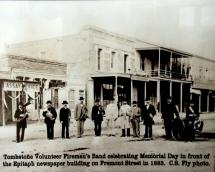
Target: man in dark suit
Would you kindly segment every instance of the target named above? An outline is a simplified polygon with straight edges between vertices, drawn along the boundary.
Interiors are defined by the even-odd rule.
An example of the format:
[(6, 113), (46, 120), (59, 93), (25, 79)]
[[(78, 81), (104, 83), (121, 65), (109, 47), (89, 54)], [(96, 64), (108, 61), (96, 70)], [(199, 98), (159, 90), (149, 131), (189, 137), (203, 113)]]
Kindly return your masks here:
[[(24, 108), (22, 103), (19, 103), (18, 108), (15, 112), (14, 118), (15, 117), (17, 121), (16, 126), (16, 140), (18, 144), (20, 141), (22, 142), (24, 139), (25, 132), (25, 128), (27, 128), (27, 121), (28, 115), (26, 109)], [(21, 140), (20, 139), (20, 130), (21, 132)]]
[(60, 121), (62, 125), (62, 132), (61, 134), (62, 138), (65, 138), (65, 128), (66, 130), (66, 138), (69, 138), (69, 127), (71, 115), (71, 112), (69, 108), (67, 107), (68, 103), (67, 101), (63, 101), (63, 106), (60, 110), (60, 116), (59, 114), (60, 118)]
[(95, 129), (94, 127), (95, 135), (97, 136), (101, 136), (101, 125), (103, 120), (103, 116), (105, 113), (104, 109), (103, 108), (101, 104), (100, 106), (100, 100), (98, 99), (96, 99), (95, 104), (92, 109), (92, 119), (94, 122)]
[(143, 108), (142, 117), (143, 121), (144, 119), (145, 129), (145, 133), (144, 138), (148, 138), (152, 139), (152, 126), (154, 123), (153, 117), (155, 116), (156, 112), (155, 108), (151, 103), (151, 101), (148, 97), (145, 102), (145, 104)]
[(77, 138), (79, 138), (83, 135), (84, 131), (84, 123), (86, 119), (87, 117), (88, 119), (87, 112), (88, 112), (87, 109), (86, 105), (84, 103), (84, 98), (82, 97), (80, 97), (80, 103), (77, 104), (75, 108), (75, 119), (77, 122)]
[(172, 97), (170, 96), (167, 97), (167, 101), (166, 103), (162, 109), (162, 118), (164, 121), (164, 125), (166, 134), (166, 138), (167, 140), (171, 140), (173, 139), (172, 134), (172, 128), (174, 117), (174, 113), (178, 119), (179, 118), (179, 114), (177, 109), (175, 105), (174, 105), (172, 101)]
[(47, 101), (47, 109), (43, 111), (43, 116), (45, 117), (45, 121), (44, 122), (46, 123), (47, 127), (47, 138), (50, 139), (54, 139), (54, 127), (55, 121), (57, 117), (57, 115), (56, 111), (54, 107), (52, 107), (52, 103), (51, 101)]

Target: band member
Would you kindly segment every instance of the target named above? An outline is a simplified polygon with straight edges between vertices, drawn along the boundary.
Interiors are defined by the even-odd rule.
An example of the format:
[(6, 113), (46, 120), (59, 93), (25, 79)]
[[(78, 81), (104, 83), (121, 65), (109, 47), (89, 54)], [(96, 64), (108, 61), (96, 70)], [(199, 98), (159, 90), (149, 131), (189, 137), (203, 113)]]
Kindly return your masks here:
[(167, 96), (167, 101), (163, 108), (162, 109), (162, 118), (164, 121), (164, 125), (166, 134), (166, 138), (167, 140), (171, 140), (173, 139), (172, 134), (172, 125), (174, 117), (174, 113), (178, 119), (179, 118), (179, 114), (177, 109), (175, 105), (173, 104), (171, 96), (169, 96), (168, 98)]
[(109, 104), (107, 105), (105, 113), (106, 113), (107, 126), (108, 132), (108, 136), (115, 136), (116, 133), (114, 132), (115, 124), (116, 121), (118, 116), (118, 109), (117, 102), (116, 104), (114, 100), (115, 99), (111, 100)]
[(122, 103), (122, 105), (119, 112), (119, 116), (121, 121), (121, 125), (122, 133), (121, 137), (130, 136), (130, 123), (131, 107), (126, 103), (128, 102), (124, 100)]
[(137, 101), (133, 101), (131, 109), (131, 120), (133, 131), (133, 137), (140, 137), (140, 122), (141, 110), (137, 105)]
[[(27, 122), (28, 114), (25, 108), (24, 108), (22, 103), (19, 103), (18, 108), (15, 112), (14, 118), (15, 117), (17, 121), (16, 126), (16, 142), (19, 143), (21, 141), (21, 143), (24, 139), (25, 132), (25, 128), (27, 128)], [(21, 140), (20, 138), (20, 130), (21, 132)]]
[(92, 120), (94, 121), (95, 129), (94, 127), (95, 135), (97, 136), (101, 136), (101, 126), (103, 119), (103, 117), (105, 113), (104, 109), (100, 104), (100, 100), (98, 99), (96, 99), (95, 104), (92, 109)]
[(87, 113), (87, 108), (85, 104), (84, 103), (84, 98), (82, 97), (80, 97), (80, 103), (77, 104), (75, 110), (75, 119), (77, 122), (77, 138), (83, 137), (82, 136), (84, 132), (84, 123), (87, 118), (88, 118)]
[(71, 112), (69, 108), (68, 107), (68, 103), (67, 101), (63, 101), (63, 106), (60, 110), (60, 116), (59, 114), (60, 118), (60, 122), (62, 125), (62, 130), (61, 134), (62, 138), (65, 138), (65, 128), (66, 130), (66, 138), (69, 138), (69, 127), (71, 115)]
[(52, 107), (52, 103), (51, 101), (47, 101), (47, 109), (43, 111), (43, 115), (45, 118), (44, 122), (46, 123), (47, 127), (47, 138), (50, 139), (54, 139), (54, 127), (55, 121), (57, 117), (57, 115), (56, 111), (54, 107)]
[[(195, 105), (193, 101), (191, 100), (187, 107), (186, 108), (186, 113), (185, 126), (186, 124), (185, 131), (185, 141), (193, 141), (195, 137), (195, 132), (194, 128), (198, 128), (198, 124), (200, 124), (201, 123), (199, 119), (199, 113), (198, 109)], [(195, 125), (196, 123), (196, 127)]]
[(148, 138), (152, 139), (152, 126), (154, 123), (153, 117), (155, 116), (156, 112), (155, 107), (151, 104), (151, 100), (148, 98), (147, 100), (146, 98), (145, 105), (143, 108), (142, 119), (144, 120), (145, 130), (144, 138)]

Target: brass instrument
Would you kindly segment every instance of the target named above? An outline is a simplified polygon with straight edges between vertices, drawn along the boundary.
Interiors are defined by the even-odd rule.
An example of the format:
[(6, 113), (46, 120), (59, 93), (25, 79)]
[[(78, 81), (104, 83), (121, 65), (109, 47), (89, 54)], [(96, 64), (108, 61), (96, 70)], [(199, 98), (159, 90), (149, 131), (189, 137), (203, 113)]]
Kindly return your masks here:
[(20, 113), (18, 120), (17, 118), (17, 122), (19, 122), (23, 120), (28, 117), (28, 112), (25, 113), (21, 114)]
[(47, 111), (46, 115), (50, 120), (54, 120), (56, 118), (54, 118), (52, 113), (50, 113), (52, 112), (47, 109)]

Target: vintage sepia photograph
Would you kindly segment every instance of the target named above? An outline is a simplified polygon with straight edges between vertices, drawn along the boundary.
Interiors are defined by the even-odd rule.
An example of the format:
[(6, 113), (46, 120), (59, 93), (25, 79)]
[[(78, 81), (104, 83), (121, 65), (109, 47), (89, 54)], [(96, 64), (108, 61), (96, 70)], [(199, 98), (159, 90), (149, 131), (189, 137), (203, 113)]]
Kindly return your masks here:
[(84, 1), (70, 0), (66, 1), (0, 1), (0, 151), (0, 171), (57, 172), (95, 171), (102, 172), (191, 172), (215, 172), (215, 0), (209, 0), (109, 0), (88, 0)]

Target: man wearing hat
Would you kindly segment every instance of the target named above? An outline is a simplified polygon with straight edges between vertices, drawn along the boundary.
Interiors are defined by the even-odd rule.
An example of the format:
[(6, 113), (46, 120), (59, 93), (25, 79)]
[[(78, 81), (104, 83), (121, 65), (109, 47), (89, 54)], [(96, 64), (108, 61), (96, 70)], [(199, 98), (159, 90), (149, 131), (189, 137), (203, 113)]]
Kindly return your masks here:
[[(25, 128), (27, 128), (27, 122), (28, 114), (25, 108), (24, 108), (22, 103), (19, 103), (18, 108), (15, 112), (14, 118), (15, 117), (17, 121), (16, 126), (16, 140), (18, 144), (21, 140), (21, 143), (24, 139), (25, 132)], [(20, 130), (21, 132), (21, 139), (20, 136)]]
[(133, 101), (132, 103), (131, 112), (131, 120), (133, 131), (133, 137), (140, 137), (140, 122), (141, 110), (137, 105), (137, 101)]
[(98, 99), (96, 99), (95, 104), (92, 109), (92, 120), (94, 121), (95, 129), (94, 127), (95, 135), (97, 136), (101, 136), (101, 124), (103, 120), (103, 117), (105, 113), (104, 108), (103, 108), (101, 104), (100, 106), (100, 100)]
[(126, 100), (125, 99), (122, 103), (122, 105), (119, 112), (120, 119), (121, 125), (122, 133), (121, 137), (125, 137), (127, 135), (129, 138), (130, 134), (130, 119), (131, 111), (131, 107), (128, 105)]
[(63, 106), (60, 110), (60, 115), (59, 113), (60, 118), (60, 122), (62, 125), (62, 132), (61, 134), (62, 138), (65, 138), (65, 128), (66, 130), (66, 138), (69, 138), (69, 127), (71, 115), (71, 112), (69, 108), (68, 107), (68, 103), (67, 101), (63, 101)]
[(47, 110), (46, 108), (43, 112), (43, 116), (45, 117), (45, 121), (44, 122), (46, 123), (47, 127), (47, 138), (50, 139), (54, 139), (54, 127), (55, 121), (57, 117), (57, 115), (56, 111), (54, 107), (52, 107), (52, 103), (50, 100), (46, 102), (47, 106)]
[(75, 108), (75, 119), (77, 122), (77, 138), (79, 138), (83, 135), (84, 131), (84, 123), (86, 119), (87, 117), (88, 119), (87, 112), (87, 108), (85, 104), (84, 103), (84, 98), (82, 97), (79, 98), (80, 102), (80, 103), (77, 104)]
[(152, 126), (154, 123), (153, 117), (155, 116), (156, 112), (155, 108), (151, 103), (151, 101), (148, 97), (145, 102), (145, 104), (143, 108), (142, 119), (144, 120), (145, 130), (144, 138), (148, 138), (152, 139)]
[(166, 103), (162, 109), (162, 118), (164, 121), (164, 125), (166, 134), (166, 138), (167, 140), (171, 140), (173, 139), (172, 134), (172, 128), (174, 117), (174, 113), (178, 119), (179, 118), (179, 114), (177, 109), (175, 105), (174, 105), (172, 101), (172, 97), (170, 96), (167, 97), (167, 101)]

